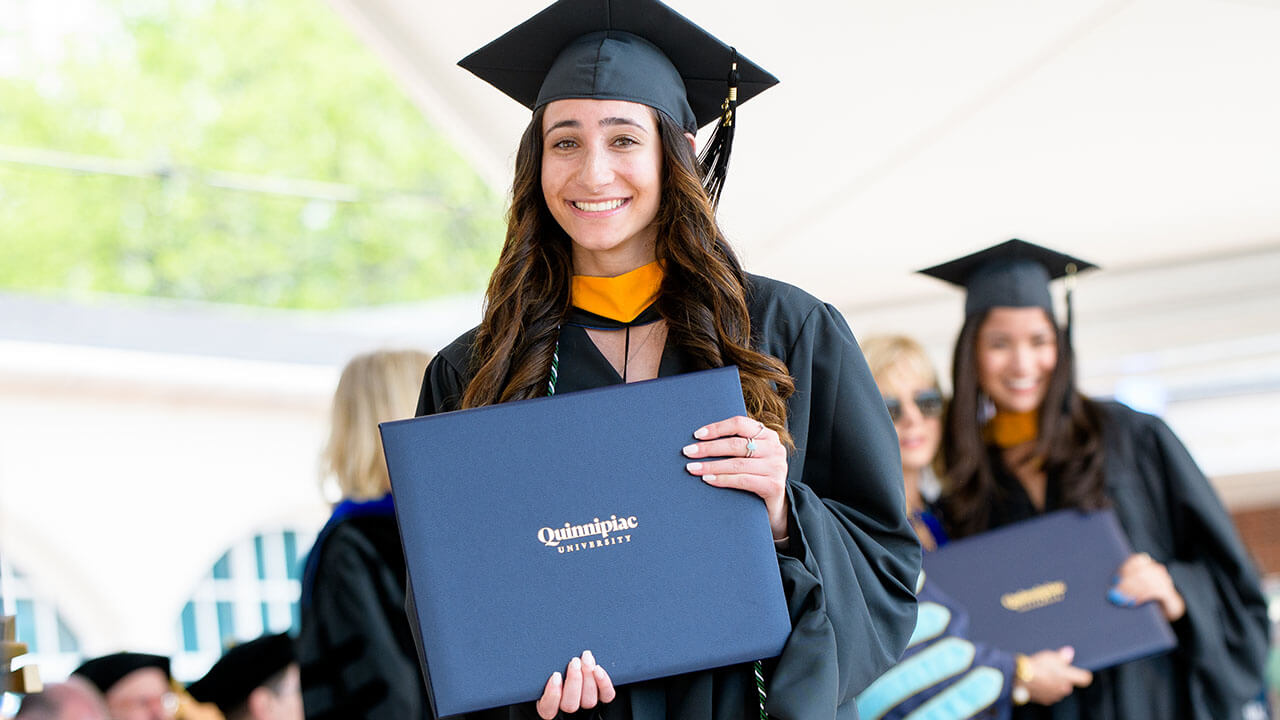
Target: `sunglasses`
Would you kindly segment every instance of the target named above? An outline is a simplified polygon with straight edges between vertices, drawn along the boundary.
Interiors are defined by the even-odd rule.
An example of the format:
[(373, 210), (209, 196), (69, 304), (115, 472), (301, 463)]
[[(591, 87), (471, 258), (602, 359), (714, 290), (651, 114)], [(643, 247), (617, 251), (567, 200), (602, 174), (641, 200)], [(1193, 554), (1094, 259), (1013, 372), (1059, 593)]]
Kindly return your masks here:
[[(926, 418), (936, 418), (942, 414), (943, 406), (943, 399), (940, 391), (936, 389), (926, 389), (916, 393), (910, 400), (917, 408), (922, 416)], [(898, 397), (884, 396), (884, 401), (892, 421), (896, 423), (903, 417), (903, 403)]]

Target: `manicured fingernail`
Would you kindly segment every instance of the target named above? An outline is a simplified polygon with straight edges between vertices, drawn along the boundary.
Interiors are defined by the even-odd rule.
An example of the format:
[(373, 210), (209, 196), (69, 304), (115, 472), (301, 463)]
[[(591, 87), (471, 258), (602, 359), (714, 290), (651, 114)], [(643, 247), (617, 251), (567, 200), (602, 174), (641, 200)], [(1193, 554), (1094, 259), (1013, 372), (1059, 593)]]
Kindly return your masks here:
[(596, 665), (594, 669), (594, 674), (597, 678), (602, 679), (607, 678), (607, 673), (602, 665)]
[(1122, 606), (1131, 606), (1133, 603), (1133, 599), (1116, 588), (1112, 588), (1108, 593), (1108, 599), (1114, 604)]
[(687, 472), (695, 473), (702, 469), (702, 462), (691, 462), (686, 465)]
[(592, 654), (589, 650), (583, 652), (582, 657), (583, 663), (589, 668), (593, 668), (597, 665)]
[(701, 478), (704, 482), (711, 483), (716, 480), (716, 475), (712, 474), (702, 475)]
[(701, 439), (707, 437), (709, 430), (705, 427), (700, 428), (694, 432), (694, 437)]
[(695, 444), (691, 444), (683, 448), (683, 453), (687, 456), (692, 456), (696, 455), (699, 446)]
[(571, 660), (569, 665), (570, 669), (576, 669), (580, 668), (581, 664), (580, 658), (576, 657)]
[(552, 684), (557, 686), (562, 684), (562, 675), (558, 671), (552, 674), (551, 680)]

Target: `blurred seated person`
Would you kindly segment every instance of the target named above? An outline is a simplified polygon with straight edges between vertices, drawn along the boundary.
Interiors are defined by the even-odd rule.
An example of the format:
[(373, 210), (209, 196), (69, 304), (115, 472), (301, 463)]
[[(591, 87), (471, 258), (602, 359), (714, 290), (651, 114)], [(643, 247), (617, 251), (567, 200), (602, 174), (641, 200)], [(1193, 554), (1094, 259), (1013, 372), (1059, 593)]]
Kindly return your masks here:
[(215, 704), (227, 720), (304, 720), (299, 673), (293, 641), (286, 633), (265, 636), (230, 648), (202, 678), (188, 686), (187, 690), (196, 701)]
[[(1071, 647), (1041, 651), (1027, 657), (966, 639), (968, 615), (922, 575), (917, 588), (918, 608), (917, 625), (902, 660), (859, 694), (858, 706), (861, 719), (925, 717), (935, 720), (958, 720), (966, 718), (1010, 718), (1013, 705), (1032, 702), (1048, 706), (1091, 682), (1091, 673), (1071, 665), (1074, 653)], [(908, 514), (925, 550), (934, 550), (948, 541), (933, 502), (939, 493), (934, 469), (941, 442), (944, 401), (932, 363), (919, 343), (905, 336), (882, 336), (866, 339), (861, 346), (898, 434)]]
[(413, 417), (420, 387), (430, 356), (419, 351), (381, 351), (354, 357), (343, 370), (334, 397), (329, 440), (322, 459), (323, 468), (336, 480), (344, 496), (319, 534), (306, 562), (302, 584), (300, 633), (296, 645), (301, 671), (305, 716), (310, 720), (412, 720), (429, 716), (429, 704), (406, 611), (406, 570), (378, 428), (380, 422)]
[(102, 693), (112, 720), (175, 720), (178, 708), (179, 700), (171, 685), (169, 658), (145, 653), (121, 652), (88, 660), (74, 671), (73, 675), (86, 679)]
[(24, 697), (14, 720), (110, 720), (105, 700), (99, 691), (88, 681), (81, 677), (73, 675), (65, 682), (46, 685), (40, 693), (29, 694)]

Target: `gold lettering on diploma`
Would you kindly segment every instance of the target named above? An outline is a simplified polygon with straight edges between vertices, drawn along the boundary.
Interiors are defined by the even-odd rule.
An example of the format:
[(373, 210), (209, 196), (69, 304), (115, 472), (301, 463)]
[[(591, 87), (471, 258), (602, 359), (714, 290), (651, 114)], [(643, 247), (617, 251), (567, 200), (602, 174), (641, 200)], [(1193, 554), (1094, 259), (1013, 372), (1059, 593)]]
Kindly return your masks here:
[(1029, 588), (1001, 595), (1001, 605), (1006, 609), (1017, 612), (1025, 612), (1057, 603), (1065, 599), (1067, 588), (1066, 582), (1061, 581), (1053, 581)]
[(559, 554), (632, 542), (630, 531), (638, 527), (638, 521), (636, 516), (619, 517), (611, 514), (608, 519), (593, 518), (591, 522), (578, 525), (565, 522), (562, 528), (542, 527), (537, 531), (537, 538), (544, 546), (556, 548)]

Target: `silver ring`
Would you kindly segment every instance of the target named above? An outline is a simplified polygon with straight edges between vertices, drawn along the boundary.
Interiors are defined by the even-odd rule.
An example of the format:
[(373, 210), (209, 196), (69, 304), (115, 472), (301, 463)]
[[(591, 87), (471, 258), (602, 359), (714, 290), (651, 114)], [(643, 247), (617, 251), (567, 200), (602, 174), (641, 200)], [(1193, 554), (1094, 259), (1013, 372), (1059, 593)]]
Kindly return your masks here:
[(760, 437), (764, 432), (766, 428), (765, 424), (759, 421), (758, 420), (759, 428), (756, 434), (749, 439), (754, 440)]
[(746, 452), (744, 457), (749, 458), (753, 456), (756, 446), (754, 439), (755, 438), (747, 439), (746, 448)]

